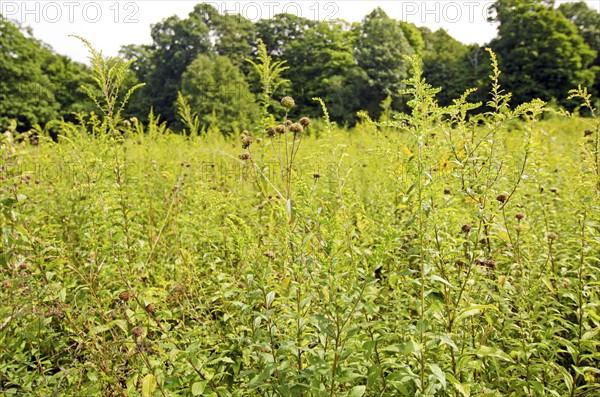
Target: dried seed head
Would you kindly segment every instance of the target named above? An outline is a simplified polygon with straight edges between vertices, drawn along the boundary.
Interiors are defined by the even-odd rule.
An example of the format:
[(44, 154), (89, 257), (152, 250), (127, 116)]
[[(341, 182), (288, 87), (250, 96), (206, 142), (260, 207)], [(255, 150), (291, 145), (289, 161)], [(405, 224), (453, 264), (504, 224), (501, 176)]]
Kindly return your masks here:
[(293, 123), (290, 127), (290, 131), (294, 133), (302, 133), (304, 130), (303, 126), (301, 124), (297, 123)]
[(549, 241), (553, 241), (558, 239), (558, 234), (554, 232), (548, 232), (547, 234), (547, 238)]
[(141, 336), (142, 335), (144, 331), (142, 327), (137, 326), (132, 329), (132, 333), (136, 338)]
[(155, 305), (152, 303), (150, 303), (146, 305), (146, 310), (150, 313), (154, 313), (155, 311)]
[(508, 199), (508, 195), (505, 193), (500, 193), (502, 194), (497, 195), (496, 200), (500, 202), (501, 203), (505, 203)]
[(447, 187), (445, 188), (444, 189), (444, 194), (446, 195), (450, 195), (451, 193), (451, 189)]
[(463, 233), (468, 234), (471, 230), (472, 226), (469, 224), (464, 224), (461, 229)]
[(293, 122), (292, 120), (286, 120), (285, 125), (289, 127), (290, 126), (294, 123)]
[(483, 261), (483, 265), (489, 268), (494, 268), (496, 264), (494, 260), (490, 259), (487, 259)]
[(269, 128), (266, 130), (267, 132), (268, 137), (272, 137), (275, 136), (276, 132), (274, 128)]
[(251, 159), (251, 155), (250, 152), (246, 151), (242, 153), (239, 156), (240, 159), (246, 161), (244, 160), (249, 160)]
[(243, 149), (247, 149), (253, 142), (253, 138), (252, 137), (247, 135), (243, 135), (242, 138), (242, 147)]
[(282, 98), (281, 103), (284, 107), (289, 108), (295, 106), (295, 102), (293, 98), (289, 96), (286, 96)]
[(515, 218), (520, 221), (525, 218), (525, 214), (520, 212), (519, 212), (515, 214)]
[(125, 302), (127, 302), (131, 297), (131, 295), (129, 291), (124, 291), (119, 294), (119, 299)]
[(299, 121), (299, 125), (300, 123), (303, 127), (307, 127), (311, 124), (311, 120), (307, 117), (302, 117)]
[(588, 129), (584, 131), (584, 135), (585, 137), (589, 136), (593, 134), (593, 130), (589, 129)]
[(520, 225), (516, 225), (515, 227), (515, 231), (518, 233), (521, 233), (524, 229), (522, 225), (518, 224)]
[(280, 134), (284, 134), (286, 131), (286, 126), (282, 124), (280, 124), (275, 127), (275, 131)]

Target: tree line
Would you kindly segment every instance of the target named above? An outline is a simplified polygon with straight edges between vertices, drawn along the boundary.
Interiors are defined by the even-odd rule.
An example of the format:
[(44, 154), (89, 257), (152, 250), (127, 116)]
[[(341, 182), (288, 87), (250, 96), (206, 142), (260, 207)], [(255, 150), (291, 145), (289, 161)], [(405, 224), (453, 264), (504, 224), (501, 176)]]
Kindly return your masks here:
[[(410, 72), (404, 55), (417, 55), (422, 59), (425, 79), (435, 87), (442, 87), (438, 99), (441, 105), (449, 104), (470, 87), (478, 88), (470, 97), (473, 101), (486, 101), (490, 69), (489, 54), (483, 49), (488, 46), (496, 53), (502, 73), (501, 80), (504, 90), (512, 93), (512, 104), (518, 104), (537, 98), (570, 108), (566, 92), (580, 85), (586, 86), (596, 99), (600, 97), (600, 14), (584, 2), (555, 4), (553, 0), (498, 0), (492, 5), (490, 19), (498, 22), (498, 35), (486, 45), (464, 44), (454, 39), (444, 30), (435, 31), (391, 18), (381, 8), (376, 8), (359, 22), (351, 23), (341, 20), (317, 21), (290, 14), (279, 14), (270, 19), (253, 22), (241, 15), (221, 14), (210, 4), (197, 4), (185, 19), (172, 15), (151, 27), (152, 44), (146, 45), (128, 45), (121, 48), (120, 55), (126, 60), (135, 60), (124, 84), (131, 87), (140, 82), (146, 83), (130, 100), (126, 114), (143, 118), (151, 110), (175, 129), (180, 128), (177, 112), (177, 100), (180, 92), (198, 115), (203, 129), (215, 128), (226, 134), (238, 132), (256, 122), (260, 116), (260, 79), (250, 60), (256, 60), (262, 41), (273, 61), (283, 64), (282, 82), (273, 93), (274, 98), (292, 94), (304, 115), (315, 116), (320, 112), (319, 105), (311, 99), (318, 96), (326, 102), (332, 121), (350, 126), (356, 122), (358, 111), (366, 111), (372, 119), (386, 119), (406, 107), (400, 91)], [(77, 113), (93, 111), (94, 107), (80, 86), (89, 83), (88, 67), (53, 52), (50, 47), (34, 37), (30, 30), (0, 17), (0, 129), (4, 130), (13, 119), (21, 131), (57, 118), (75, 119)]]

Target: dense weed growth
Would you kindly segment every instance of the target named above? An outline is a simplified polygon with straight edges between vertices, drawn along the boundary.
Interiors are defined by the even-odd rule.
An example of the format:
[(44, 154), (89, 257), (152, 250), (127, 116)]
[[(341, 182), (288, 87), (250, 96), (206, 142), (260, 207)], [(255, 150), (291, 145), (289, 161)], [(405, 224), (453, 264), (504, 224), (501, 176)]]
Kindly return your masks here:
[[(549, 112), (539, 100), (513, 108), (498, 82), (499, 71), (493, 55), (491, 111), (469, 119), (466, 112), (481, 105), (468, 102), (469, 90), (449, 107), (438, 106), (434, 89), (423, 80), (418, 59), (408, 57), (413, 77), (406, 82), (410, 111), (379, 125), (366, 118), (351, 134), (332, 125), (303, 119), (287, 122), (294, 100), (285, 97), (280, 107), (268, 96), (272, 91), (264, 80), (264, 126), (232, 142), (216, 134), (199, 134), (198, 120), (181, 98), (180, 113), (190, 134), (174, 135), (152, 114), (148, 124), (120, 119), (116, 91), (108, 89), (96, 100), (103, 116), (81, 116), (77, 124), (61, 122), (58, 143), (40, 133), (38, 147), (1, 138), (1, 227), (0, 388), (5, 395), (60, 396), (434, 396), (578, 396), (599, 394), (599, 336), (600, 178), (598, 156), (600, 125), (597, 119)], [(123, 65), (98, 62), (94, 68), (99, 86), (107, 87), (106, 71)], [(266, 54), (256, 71), (273, 72), (284, 65), (270, 65)], [(595, 113), (583, 88), (571, 92)]]

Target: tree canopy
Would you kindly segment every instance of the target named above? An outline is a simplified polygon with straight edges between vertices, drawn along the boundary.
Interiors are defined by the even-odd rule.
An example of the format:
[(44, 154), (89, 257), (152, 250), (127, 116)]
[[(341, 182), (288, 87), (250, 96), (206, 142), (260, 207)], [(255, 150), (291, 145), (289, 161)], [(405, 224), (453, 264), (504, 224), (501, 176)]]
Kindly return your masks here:
[(507, 91), (512, 92), (514, 101), (519, 104), (534, 98), (539, 98), (547, 101), (556, 100), (564, 103), (566, 91), (579, 85), (591, 86), (594, 80), (594, 74), (590, 67), (596, 55), (585, 42), (574, 24), (563, 14), (553, 7), (553, 2), (544, 0), (499, 0), (492, 6), (496, 13), (495, 19), (499, 22), (498, 37), (491, 41), (490, 46), (497, 54), (502, 75), (502, 81)]
[(258, 116), (258, 107), (255, 96), (250, 90), (249, 85), (238, 67), (228, 57), (219, 55), (213, 57), (200, 53), (193, 62), (187, 68), (182, 77), (182, 92), (193, 110), (199, 115), (202, 126), (206, 129), (217, 129), (226, 134), (238, 133), (255, 122)]
[[(151, 109), (171, 126), (178, 127), (177, 98), (181, 91), (206, 124), (228, 133), (242, 128), (233, 121), (253, 122), (256, 113), (256, 98), (262, 91), (260, 78), (249, 60), (258, 60), (260, 43), (264, 43), (272, 62), (286, 64), (279, 77), (290, 81), (273, 94), (295, 96), (298, 107), (308, 116), (317, 116), (322, 111), (312, 97), (321, 97), (328, 106), (332, 121), (352, 125), (356, 120), (358, 111), (366, 111), (376, 120), (385, 108), (386, 112), (403, 110), (403, 99), (399, 92), (409, 74), (408, 65), (404, 57), (416, 54), (422, 59), (424, 76), (433, 86), (442, 88), (437, 100), (445, 106), (469, 88), (479, 88), (473, 99), (484, 101), (488, 91), (489, 59), (484, 48), (491, 47), (498, 57), (503, 88), (513, 94), (513, 102), (520, 103), (537, 98), (569, 106), (565, 93), (580, 84), (589, 88), (596, 101), (600, 96), (600, 14), (583, 2), (562, 3), (557, 8), (552, 0), (497, 0), (492, 6), (492, 19), (498, 23), (498, 36), (486, 45), (464, 44), (454, 39), (444, 30), (433, 31), (391, 18), (380, 8), (376, 8), (359, 22), (351, 23), (341, 20), (318, 21), (290, 14), (279, 14), (267, 19), (254, 22), (240, 15), (220, 14), (211, 4), (197, 4), (187, 17), (169, 16), (151, 27), (152, 44), (122, 46), (121, 56), (128, 60), (135, 59), (126, 85), (131, 86), (141, 81), (146, 84), (129, 102), (125, 113), (143, 118)], [(10, 119), (17, 119), (20, 130), (59, 117), (73, 117), (71, 113), (93, 109), (79, 87), (89, 78), (88, 68), (54, 52), (17, 23), (0, 18), (0, 126), (5, 128)], [(250, 100), (241, 104), (227, 94), (230, 84), (238, 84)]]
[(50, 48), (32, 36), (31, 30), (23, 28), (16, 23), (12, 23), (0, 16), (0, 88), (0, 128), (6, 127), (11, 119), (17, 120), (18, 129), (27, 130), (34, 124), (43, 124), (60, 116), (67, 117), (73, 112), (91, 109), (91, 105), (80, 88), (87, 75), (85, 66), (74, 62), (64, 56), (54, 54)]

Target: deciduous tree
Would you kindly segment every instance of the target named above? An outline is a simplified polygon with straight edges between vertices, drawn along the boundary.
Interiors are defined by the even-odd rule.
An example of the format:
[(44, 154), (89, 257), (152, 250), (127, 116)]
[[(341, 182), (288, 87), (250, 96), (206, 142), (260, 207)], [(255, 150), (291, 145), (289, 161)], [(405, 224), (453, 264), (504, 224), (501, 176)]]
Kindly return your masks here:
[(250, 129), (256, 121), (259, 111), (255, 96), (251, 92), (244, 76), (238, 67), (232, 63), (228, 57), (222, 56), (211, 56), (201, 53), (188, 67), (182, 77), (182, 92), (193, 110), (198, 114), (203, 129), (217, 128), (225, 134), (239, 133), (243, 129)]
[(495, 19), (499, 22), (498, 35), (490, 44), (497, 55), (502, 73), (501, 80), (506, 90), (513, 93), (513, 102), (520, 103), (538, 98), (548, 101), (555, 99), (564, 104), (565, 92), (579, 84), (590, 86), (595, 78), (590, 67), (595, 55), (579, 34), (576, 27), (560, 12), (553, 8), (553, 1), (535, 0), (499, 0), (492, 6), (496, 14)]

